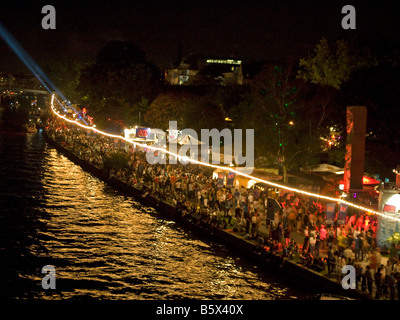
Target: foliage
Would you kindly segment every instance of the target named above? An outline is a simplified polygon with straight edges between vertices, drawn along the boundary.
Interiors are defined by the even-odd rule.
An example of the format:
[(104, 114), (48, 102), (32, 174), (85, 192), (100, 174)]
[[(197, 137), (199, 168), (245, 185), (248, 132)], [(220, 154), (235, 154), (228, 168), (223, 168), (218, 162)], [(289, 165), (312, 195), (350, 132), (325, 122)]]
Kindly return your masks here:
[(136, 124), (141, 125), (143, 121), (143, 118), (145, 114), (148, 110), (150, 106), (149, 101), (146, 97), (141, 97), (140, 101), (136, 103), (130, 111), (129, 118), (133, 120), (133, 123), (138, 123)]
[(394, 244), (400, 243), (400, 233), (396, 232), (392, 234), (392, 236), (386, 239), (386, 240), (389, 244), (390, 245), (392, 243), (396, 243)]
[(307, 105), (303, 103), (304, 82), (295, 78), (295, 72), (290, 64), (284, 65), (271, 63), (266, 65), (256, 78), (250, 92), (234, 111), (233, 120), (243, 128), (255, 128), (255, 157), (264, 156), (269, 162), (271, 166), (275, 164), (281, 165), (285, 180), (289, 169), (296, 168), (304, 164), (316, 161), (314, 150), (320, 147), (316, 130), (310, 130), (308, 121), (310, 115), (307, 109)]
[(177, 121), (178, 128), (184, 128), (184, 114), (187, 109), (191, 108), (193, 102), (192, 101), (193, 96), (189, 94), (185, 93), (180, 93), (168, 92), (166, 93), (162, 93), (153, 100), (144, 116), (145, 123), (152, 127), (161, 128), (159, 129), (165, 130), (169, 128), (169, 121)]
[(317, 85), (334, 87), (336, 89), (340, 89), (341, 85), (348, 80), (353, 72), (368, 65), (368, 60), (363, 58), (360, 54), (355, 52), (345, 40), (337, 40), (335, 46), (331, 46), (325, 38), (322, 38), (316, 46), (314, 50), (314, 54), (300, 60), (299, 64), (300, 68), (298, 72), (298, 77)]
[(230, 86), (210, 86), (205, 96), (208, 101), (217, 106), (223, 111), (226, 116), (230, 115), (231, 111), (238, 106), (238, 105), (243, 99), (244, 94), (246, 94), (248, 90), (248, 86), (238, 85), (232, 85)]
[(160, 85), (160, 73), (153, 63), (146, 60), (143, 52), (133, 43), (129, 41), (112, 41), (105, 46), (99, 53), (95, 62), (82, 69), (79, 81), (78, 90), (84, 96), (88, 106), (88, 110), (94, 115), (109, 117), (113, 119), (122, 119), (128, 122), (133, 122), (137, 111), (145, 105), (144, 101), (153, 99)]
[(210, 129), (214, 128), (221, 129), (224, 124), (224, 114), (221, 107), (214, 104), (204, 97), (192, 93), (184, 92), (166, 91), (155, 98), (144, 115), (144, 120), (147, 125), (165, 130), (169, 128), (169, 121), (177, 121), (177, 125), (179, 129), (188, 128), (194, 129), (199, 135), (201, 129)]
[(83, 62), (78, 60), (73, 60), (66, 57), (62, 57), (47, 62), (45, 71), (54, 84), (68, 100), (72, 103), (82, 103), (81, 95), (77, 92), (77, 88), (79, 81), (81, 70), (87, 65)]
[[(324, 37), (315, 48), (314, 53), (306, 58), (300, 59), (298, 77), (314, 85), (316, 95), (308, 104), (310, 112), (321, 109), (323, 118), (321, 122), (322, 128), (335, 124), (342, 128), (341, 135), (345, 138), (346, 107), (353, 105), (366, 105), (368, 110), (365, 161), (365, 170), (390, 178), (392, 169), (396, 166), (396, 162), (400, 155), (400, 140), (399, 131), (394, 124), (387, 123), (388, 119), (398, 118), (398, 107), (399, 101), (397, 93), (400, 87), (400, 83), (398, 79), (397, 52), (393, 49), (387, 54), (381, 52), (384, 45), (373, 49), (367, 44), (358, 42), (357, 46), (343, 40), (339, 40), (332, 46)], [(339, 165), (343, 163), (344, 145), (340, 144), (339, 148), (333, 148), (328, 154), (328, 161)]]
[(197, 132), (200, 138), (201, 129), (211, 129), (215, 128), (219, 130), (224, 129), (224, 113), (221, 107), (203, 98), (197, 98), (189, 109), (185, 110), (183, 118), (185, 127), (193, 129)]

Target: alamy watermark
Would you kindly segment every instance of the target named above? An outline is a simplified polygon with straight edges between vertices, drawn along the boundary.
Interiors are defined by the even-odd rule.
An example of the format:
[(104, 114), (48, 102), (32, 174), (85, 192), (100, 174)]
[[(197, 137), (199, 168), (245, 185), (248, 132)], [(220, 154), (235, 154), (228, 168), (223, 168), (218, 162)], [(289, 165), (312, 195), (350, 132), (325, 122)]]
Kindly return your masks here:
[(341, 284), (343, 289), (347, 290), (350, 289), (356, 289), (356, 271), (354, 266), (350, 265), (345, 265), (344, 267), (343, 265), (341, 272), (342, 274), (346, 274), (342, 279)]
[(42, 288), (46, 290), (49, 289), (56, 289), (56, 271), (54, 266), (50, 265), (47, 265), (43, 267), (41, 271), (42, 274), (46, 274), (42, 279)]
[(346, 30), (351, 29), (356, 29), (356, 11), (354, 6), (350, 5), (345, 5), (342, 9), (342, 14), (346, 14), (342, 19), (341, 24), (342, 28)]
[[(56, 11), (54, 6), (50, 5), (46, 5), (42, 7), (41, 14), (47, 14), (43, 17), (41, 22), (42, 28), (46, 30), (51, 29), (56, 29)], [(346, 15), (342, 19), (341, 24), (342, 28), (346, 30), (351, 29), (356, 29), (356, 11), (354, 6), (350, 5), (346, 5), (342, 7), (341, 13)]]
[[(199, 157), (203, 163), (205, 159), (209, 163), (210, 159), (212, 164), (221, 164), (221, 139), (223, 138), (224, 142), (223, 157), (223, 164), (228, 165), (233, 163), (239, 166), (244, 165), (240, 171), (246, 174), (251, 174), (254, 168), (254, 129), (246, 129), (245, 150), (246, 148), (245, 156), (243, 153), (243, 138), (242, 129), (234, 129), (232, 134), (232, 130), (226, 128), (220, 131), (217, 129), (201, 129), (201, 139), (199, 140), (196, 131), (190, 128), (182, 129), (181, 137), (189, 136), (198, 143), (183, 143), (178, 150), (178, 139), (173, 139), (168, 141), (168, 149), (170, 153), (167, 161), (171, 164), (177, 164), (178, 160), (182, 164), (188, 164), (191, 159), (198, 161)], [(146, 158), (149, 164), (167, 164), (166, 152), (149, 148), (146, 151)], [(156, 135), (158, 141), (154, 146), (167, 146), (166, 133), (160, 130)], [(169, 121), (169, 132), (177, 131), (177, 121)], [(210, 139), (212, 143), (210, 147)]]
[(50, 5), (45, 5), (44, 7), (43, 5), (41, 12), (42, 14), (46, 14), (42, 19), (41, 24), (42, 28), (46, 30), (51, 29), (56, 29), (56, 11), (54, 6)]

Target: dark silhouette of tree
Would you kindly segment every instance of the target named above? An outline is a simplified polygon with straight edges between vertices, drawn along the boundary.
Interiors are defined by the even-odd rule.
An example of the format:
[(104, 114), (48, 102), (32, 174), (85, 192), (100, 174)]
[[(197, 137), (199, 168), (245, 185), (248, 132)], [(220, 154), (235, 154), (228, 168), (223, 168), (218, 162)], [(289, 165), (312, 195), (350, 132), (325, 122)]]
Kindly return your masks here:
[(349, 79), (352, 73), (357, 70), (365, 67), (372, 63), (368, 52), (360, 53), (349, 45), (349, 43), (344, 40), (337, 40), (334, 46), (329, 44), (327, 39), (323, 38), (316, 46), (313, 53), (306, 58), (300, 58), (298, 76), (303, 79), (317, 85), (334, 87), (336, 89), (340, 89), (341, 85)]
[(54, 84), (66, 98), (68, 100), (73, 104), (82, 102), (82, 97), (77, 90), (79, 82), (81, 70), (87, 66), (87, 63), (76, 59), (72, 59), (67, 57), (61, 57), (53, 60), (47, 61), (45, 68), (44, 68), (47, 75), (52, 81)]
[(153, 100), (144, 116), (144, 120), (147, 125), (151, 127), (159, 128), (165, 130), (169, 128), (169, 121), (177, 121), (177, 126), (182, 129), (185, 125), (184, 120), (184, 114), (187, 109), (190, 108), (192, 102), (193, 96), (190, 94), (182, 92), (180, 93), (169, 92), (165, 93), (162, 93)]
[(255, 128), (255, 156), (262, 156), (267, 159), (270, 165), (279, 164), (282, 169), (284, 179), (287, 183), (287, 173), (292, 169), (315, 161), (316, 150), (320, 147), (318, 132), (309, 129), (308, 119), (310, 115), (306, 105), (302, 102), (304, 81), (297, 79), (293, 64), (268, 63), (257, 76), (251, 88), (250, 92), (234, 111), (232, 115), (233, 122), (242, 128)]
[(83, 69), (81, 73), (78, 88), (88, 106), (89, 111), (96, 116), (103, 118), (121, 119), (128, 123), (133, 122), (133, 118), (137, 119), (136, 114), (139, 109), (143, 107), (143, 98), (149, 101), (153, 100), (157, 93), (161, 85), (160, 76), (160, 72), (154, 64), (146, 60), (144, 52), (132, 42), (128, 41), (112, 41), (105, 46), (98, 54), (95, 62)]
[(221, 107), (214, 104), (204, 97), (183, 91), (179, 92), (169, 91), (161, 94), (152, 102), (144, 116), (145, 123), (151, 127), (162, 128), (160, 129), (166, 130), (169, 126), (169, 121), (177, 121), (178, 129), (191, 128), (198, 132), (200, 137), (200, 129), (210, 129), (214, 128), (221, 129), (224, 124), (224, 114)]

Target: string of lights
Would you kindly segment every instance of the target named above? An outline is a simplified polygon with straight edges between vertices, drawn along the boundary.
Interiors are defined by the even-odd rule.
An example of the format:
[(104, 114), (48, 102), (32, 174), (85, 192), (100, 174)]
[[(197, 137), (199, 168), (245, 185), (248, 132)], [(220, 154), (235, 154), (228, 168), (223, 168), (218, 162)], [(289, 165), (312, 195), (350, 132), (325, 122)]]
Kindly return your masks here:
[[(187, 157), (176, 154), (165, 149), (138, 143), (119, 135), (110, 134), (102, 131), (93, 126), (84, 125), (75, 120), (68, 119), (65, 115), (61, 115), (60, 112), (55, 109), (54, 104), (55, 97), (53, 93), (51, 101), (51, 111), (59, 118), (70, 123), (105, 136), (122, 140), (136, 146), (165, 153), (175, 157), (180, 160), (190, 161), (192, 163), (217, 169), (226, 170), (226, 167), (216, 165), (192, 159), (188, 159)], [(400, 222), (400, 218), (394, 217), (386, 214), (382, 212), (376, 211), (366, 207), (352, 203), (343, 199), (326, 196), (279, 184), (249, 175), (234, 169), (230, 167), (229, 171), (241, 176), (245, 177), (270, 186), (290, 191), (315, 198), (333, 202), (340, 204), (341, 203), (360, 210), (373, 214), (381, 216), (388, 219)]]

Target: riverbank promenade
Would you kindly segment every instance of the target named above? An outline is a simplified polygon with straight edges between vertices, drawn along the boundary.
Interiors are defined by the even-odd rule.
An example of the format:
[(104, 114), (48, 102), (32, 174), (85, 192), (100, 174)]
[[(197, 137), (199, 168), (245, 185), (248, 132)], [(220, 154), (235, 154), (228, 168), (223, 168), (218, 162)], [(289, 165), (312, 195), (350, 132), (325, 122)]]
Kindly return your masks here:
[[(266, 224), (269, 199), (269, 190), (264, 190), (254, 187), (227, 188), (219, 185), (219, 180), (213, 177), (213, 171), (208, 168), (193, 164), (164, 165), (160, 164), (152, 165), (147, 162), (145, 153), (107, 137), (100, 136), (62, 123), (49, 122), (45, 129), (46, 135), (56, 145), (72, 155), (80, 163), (89, 170), (96, 172), (103, 179), (139, 197), (152, 205), (170, 211), (174, 219), (179, 219), (194, 227), (203, 226), (204, 234), (218, 228), (223, 237), (227, 233), (235, 238), (235, 245), (249, 242), (248, 248), (263, 256), (275, 257), (274, 261), (281, 265), (280, 260), (284, 263), (296, 264), (296, 269), (303, 268), (319, 277), (325, 277), (341, 289), (341, 281), (344, 276), (341, 271), (344, 265), (352, 264), (356, 267), (358, 279), (357, 284), (361, 291), (372, 298), (382, 299), (388, 296), (386, 292), (390, 291), (390, 298), (399, 297), (395, 291), (399, 283), (400, 268), (397, 255), (393, 272), (385, 269), (388, 260), (379, 253), (379, 259), (372, 261), (371, 257), (376, 257), (374, 233), (377, 220), (364, 214), (360, 214), (356, 222), (352, 223), (351, 219), (341, 227), (342, 232), (331, 236), (336, 247), (328, 265), (327, 260), (327, 243), (319, 249), (319, 255), (311, 257), (303, 251), (304, 238), (303, 229), (306, 225), (311, 235), (318, 230), (326, 221), (324, 204), (294, 193), (284, 193), (286, 189), (272, 190), (280, 207), (275, 212), (273, 231), (280, 225), (293, 225), (293, 230), (285, 238), (282, 228), (279, 238)], [(363, 239), (363, 259), (355, 259), (355, 244), (359, 235)], [(341, 242), (345, 235), (355, 236), (349, 248)], [(382, 285), (384, 289), (378, 288), (378, 294), (374, 294), (374, 282)], [(381, 275), (377, 277), (381, 282), (375, 280), (376, 272), (382, 264)], [(286, 238), (297, 245), (290, 247)], [(391, 290), (386, 290), (387, 279)], [(369, 265), (372, 270), (367, 273)], [(252, 239), (250, 234), (255, 230)]]

